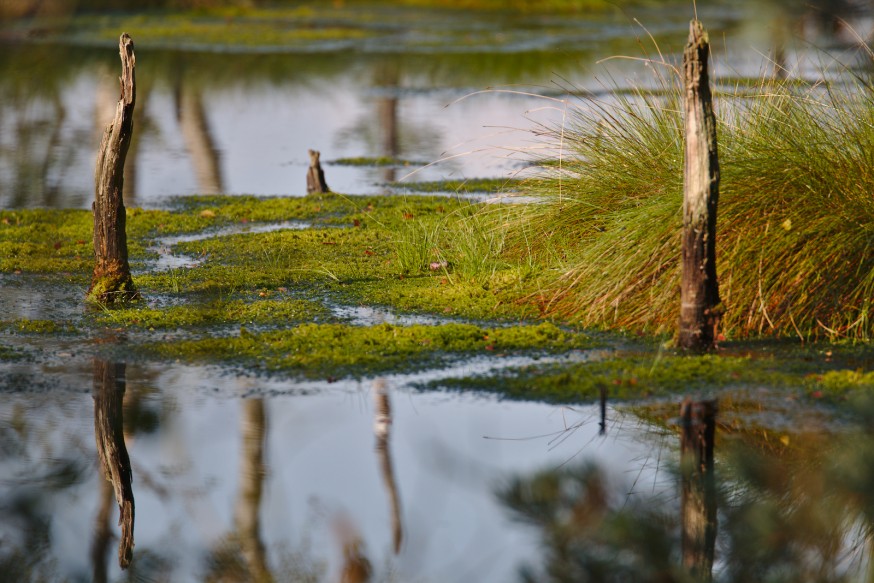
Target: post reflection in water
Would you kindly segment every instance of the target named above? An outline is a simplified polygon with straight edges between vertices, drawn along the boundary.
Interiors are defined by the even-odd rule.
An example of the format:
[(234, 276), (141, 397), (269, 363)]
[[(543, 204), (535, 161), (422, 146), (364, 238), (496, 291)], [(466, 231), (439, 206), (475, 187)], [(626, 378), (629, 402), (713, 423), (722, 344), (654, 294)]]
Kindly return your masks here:
[(246, 567), (252, 581), (259, 583), (272, 581), (273, 577), (269, 570), (261, 534), (260, 513), (265, 473), (264, 460), (264, 446), (266, 431), (265, 407), (263, 399), (245, 399), (242, 404), (240, 471), (240, 482), (234, 514), (235, 528)]
[(717, 405), (716, 400), (695, 402), (688, 398), (681, 405), (681, 430), (680, 449), (682, 552), (684, 565), (697, 581), (711, 581), (712, 575), (717, 525), (717, 507), (714, 471), (714, 446)]
[(376, 452), (379, 460), (382, 477), (390, 500), (393, 548), (396, 554), (400, 552), (403, 540), (403, 530), (400, 499), (393, 467), (391, 453), (389, 445), (392, 421), (392, 411), (386, 382), (382, 379), (377, 379), (374, 383), (374, 401), (375, 407), (374, 430), (376, 438)]
[[(374, 85), (380, 93), (375, 104), (380, 134), (379, 145), (379, 152), (381, 156), (394, 160), (398, 159), (400, 152), (400, 145), (398, 121), (398, 111), (399, 69), (397, 63), (387, 63), (383, 66), (377, 67), (375, 71)], [(386, 183), (393, 183), (397, 178), (396, 169), (393, 165), (389, 165), (384, 168), (382, 178)]]
[(224, 192), (224, 185), (220, 155), (210, 127), (203, 101), (202, 91), (191, 83), (182, 78), (177, 78), (174, 94), (176, 117), (183, 140), (192, 162), (198, 188), (202, 194), (217, 194)]
[[(94, 419), (95, 440), (101, 468), (106, 479), (112, 486), (119, 509), (118, 523), (121, 527), (121, 538), (119, 542), (118, 557), (120, 568), (127, 569), (133, 557), (135, 509), (132, 482), (131, 464), (125, 442), (123, 426), (123, 401), (126, 385), (124, 363), (115, 363), (95, 358), (93, 364), (94, 368), (93, 379)], [(95, 579), (101, 574), (105, 578), (106, 572), (105, 563), (101, 564), (101, 548), (105, 549), (108, 542), (108, 533), (103, 530), (105, 524), (104, 509), (100, 509), (97, 520), (98, 528), (92, 545)], [(102, 498), (105, 506), (108, 497), (105, 491)]]
[(108, 581), (108, 553), (110, 543), (113, 537), (110, 525), (110, 517), (112, 506), (113, 488), (109, 480), (101, 480), (98, 511), (94, 521), (94, 532), (90, 548), (92, 567), (92, 576), (94, 583), (104, 583)]
[[(659, 491), (612, 479), (609, 468), (589, 462), (521, 474), (497, 494), (502, 503), (539, 530), (543, 550), (541, 561), (525, 566), (521, 573), (522, 581), (633, 581), (670, 583), (776, 581), (841, 583), (872, 580), (872, 534), (874, 525), (874, 399), (864, 398), (853, 404), (853, 417), (835, 433), (815, 423), (809, 427), (796, 424), (787, 432), (755, 430), (748, 418), (749, 410), (733, 402), (734, 411), (720, 411), (720, 445), (714, 450), (717, 405), (715, 401), (684, 402), (678, 427), (668, 420), (670, 429), (680, 435), (676, 463), (659, 462), (672, 487)], [(746, 425), (735, 424), (732, 416), (747, 417)], [(666, 420), (675, 417), (666, 411)]]
[(233, 515), (233, 531), (218, 539), (206, 557), (207, 569), (205, 581), (249, 581), (255, 583), (269, 583), (275, 580), (270, 569), (262, 534), (261, 510), (266, 472), (264, 459), (267, 425), (264, 399), (258, 398), (242, 399), (240, 406), (240, 428), (239, 479)]

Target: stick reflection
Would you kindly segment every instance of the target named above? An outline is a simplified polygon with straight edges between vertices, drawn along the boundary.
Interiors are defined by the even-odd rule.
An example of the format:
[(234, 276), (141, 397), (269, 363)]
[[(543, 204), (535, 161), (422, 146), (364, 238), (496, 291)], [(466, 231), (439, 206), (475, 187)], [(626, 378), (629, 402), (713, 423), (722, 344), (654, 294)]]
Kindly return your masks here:
[[(126, 384), (124, 363), (112, 363), (95, 357), (94, 362), (93, 389), (95, 437), (98, 455), (105, 479), (112, 485), (119, 508), (119, 523), (122, 531), (118, 552), (119, 564), (123, 570), (130, 565), (133, 556), (134, 538), (134, 498), (132, 488), (132, 477), (130, 461), (123, 434), (123, 400)], [(98, 533), (95, 538), (94, 553), (98, 553), (102, 544), (105, 550), (106, 540)], [(95, 562), (95, 576), (100, 570)]]
[(391, 518), (393, 537), (393, 547), (396, 554), (400, 551), (403, 539), (403, 530), (401, 515), (400, 499), (393, 468), (389, 443), (392, 420), (391, 405), (385, 380), (377, 379), (374, 383), (374, 394), (375, 408), (374, 431), (376, 438), (376, 451), (379, 459), (381, 472), (389, 498), (391, 509)]

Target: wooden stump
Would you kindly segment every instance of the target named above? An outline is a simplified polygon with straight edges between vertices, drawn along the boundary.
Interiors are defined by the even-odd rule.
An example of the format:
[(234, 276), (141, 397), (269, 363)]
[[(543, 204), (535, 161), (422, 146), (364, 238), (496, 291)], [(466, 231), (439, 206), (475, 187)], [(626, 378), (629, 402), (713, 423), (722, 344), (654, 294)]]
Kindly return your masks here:
[(695, 402), (688, 398), (681, 404), (681, 501), (682, 553), (683, 563), (696, 581), (709, 581), (712, 577), (717, 527), (717, 506), (714, 473), (714, 445), (717, 404), (715, 400)]
[(678, 345), (683, 348), (697, 350), (709, 350), (714, 347), (722, 311), (716, 271), (716, 222), (720, 174), (717, 149), (716, 123), (713, 111), (708, 72), (709, 43), (707, 35), (699, 21), (693, 20), (690, 25), (689, 40), (684, 52), (685, 114), (685, 145), (681, 301)]
[(94, 218), (94, 246), (96, 261), (91, 284), (88, 293), (88, 300), (106, 303), (136, 299), (138, 295), (130, 273), (126, 235), (126, 213), (123, 201), (124, 165), (132, 135), (135, 98), (135, 58), (132, 38), (124, 32), (119, 39), (119, 47), (122, 64), (121, 93), (113, 120), (105, 130), (98, 152), (95, 170), (95, 200), (92, 207)]
[(125, 389), (125, 365), (121, 363), (112, 363), (99, 359), (94, 359), (93, 389), (95, 437), (98, 455), (104, 476), (112, 485), (119, 508), (119, 521), (122, 531), (118, 552), (119, 566), (125, 570), (132, 560), (134, 543), (134, 527), (135, 507), (132, 486), (132, 474), (130, 461), (123, 434), (123, 400)]
[(310, 159), (310, 165), (307, 174), (307, 194), (320, 193), (326, 193), (331, 191), (326, 183), (324, 173), (320, 164), (320, 152), (310, 149), (308, 152)]

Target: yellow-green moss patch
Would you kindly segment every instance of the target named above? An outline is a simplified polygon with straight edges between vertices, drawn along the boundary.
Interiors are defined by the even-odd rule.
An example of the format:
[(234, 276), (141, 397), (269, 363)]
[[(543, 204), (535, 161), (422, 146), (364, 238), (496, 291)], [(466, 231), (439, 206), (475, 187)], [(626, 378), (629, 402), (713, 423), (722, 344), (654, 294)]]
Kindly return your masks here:
[(41, 319), (33, 319), (22, 318), (10, 321), (0, 321), (0, 329), (27, 334), (43, 334), (47, 335), (69, 333), (74, 332), (75, 328), (70, 322)]
[(497, 355), (513, 350), (561, 351), (589, 346), (592, 342), (582, 334), (564, 331), (550, 324), (504, 328), (486, 328), (469, 324), (449, 323), (435, 326), (397, 326), (386, 324), (370, 327), (358, 327), (341, 324), (305, 324), (287, 329), (253, 334), (244, 328), (237, 337), (211, 338), (150, 345), (149, 350), (157, 355), (193, 360), (229, 361), (256, 366), (271, 371), (279, 371), (313, 377), (361, 376), (383, 372), (405, 370), (433, 361), (437, 363), (452, 355)]
[[(96, 321), (113, 326), (133, 326), (152, 329), (168, 329), (198, 326), (211, 326), (231, 323), (271, 325), (279, 326), (325, 318), (329, 313), (323, 305), (317, 302), (285, 296), (282, 292), (275, 292), (278, 298), (272, 299), (231, 300), (193, 301), (184, 305), (176, 305), (164, 308), (141, 306), (118, 308), (108, 308), (96, 316)], [(269, 292), (263, 291), (262, 295), (267, 296)]]

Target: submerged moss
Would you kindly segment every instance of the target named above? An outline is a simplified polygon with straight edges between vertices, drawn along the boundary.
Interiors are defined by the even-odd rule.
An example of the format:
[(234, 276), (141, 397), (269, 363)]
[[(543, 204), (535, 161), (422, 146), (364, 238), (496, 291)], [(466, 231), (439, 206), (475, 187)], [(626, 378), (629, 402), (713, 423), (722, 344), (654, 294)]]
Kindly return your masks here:
[(550, 324), (504, 328), (485, 328), (470, 324), (449, 323), (435, 326), (397, 326), (386, 324), (369, 327), (358, 327), (341, 324), (306, 324), (282, 330), (254, 334), (243, 328), (238, 336), (223, 338), (209, 338), (152, 345), (148, 349), (157, 355), (195, 360), (235, 361), (269, 370), (300, 374), (310, 377), (360, 376), (395, 370), (407, 370), (415, 366), (421, 366), (429, 361), (440, 362), (453, 355), (477, 353), (496, 355), (509, 350), (559, 351), (588, 346), (592, 342), (581, 334), (564, 331)]
[(404, 167), (411, 166), (424, 166), (429, 162), (405, 160), (393, 157), (379, 156), (381, 157), (361, 157), (350, 157), (337, 159), (325, 162), (326, 164), (348, 166), (395, 166)]
[(74, 332), (75, 328), (70, 322), (40, 319), (33, 319), (21, 318), (10, 321), (0, 321), (0, 329), (4, 329), (16, 332), (28, 334), (43, 334), (48, 335)]
[(7, 362), (15, 361), (21, 359), (23, 355), (20, 350), (20, 349), (0, 343), (0, 361), (9, 361)]

